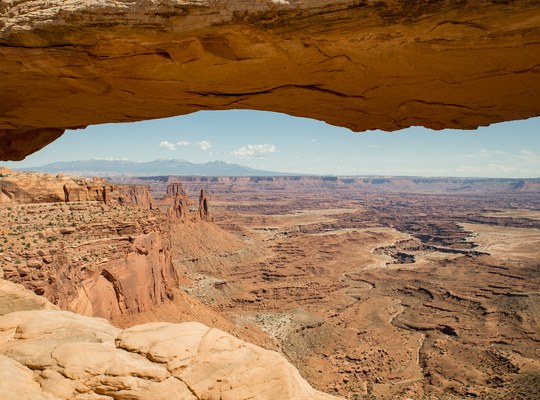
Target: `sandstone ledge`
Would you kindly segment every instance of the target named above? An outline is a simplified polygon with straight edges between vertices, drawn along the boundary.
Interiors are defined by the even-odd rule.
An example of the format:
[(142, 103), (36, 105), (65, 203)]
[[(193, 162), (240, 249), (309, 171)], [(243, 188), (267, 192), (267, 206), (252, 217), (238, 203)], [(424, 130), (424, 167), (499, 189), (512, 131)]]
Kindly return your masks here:
[(471, 128), (496, 122), (540, 115), (540, 9), (536, 0), (495, 1), (421, 0), (351, 1), (294, 0), (208, 1), (186, 0), (141, 1), (115, 0), (5, 0), (0, 7), (0, 139), (0, 159), (20, 159), (55, 139), (62, 130), (109, 122), (126, 122), (185, 114), (206, 109), (251, 109), (275, 111), (319, 119), (357, 131), (377, 128), (392, 131), (416, 124), (432, 128)]
[[(47, 309), (55, 307), (46, 302), (34, 306), (45, 309), (13, 312), (0, 317), (0, 397), (5, 400), (38, 399), (54, 400), (65, 399), (184, 399), (188, 400), (205, 399), (283, 399), (330, 400), (336, 397), (315, 391), (281, 355), (244, 342), (226, 333), (196, 322), (179, 324), (153, 323), (135, 326), (123, 331), (112, 326), (106, 320), (81, 316), (70, 312)], [(35, 296), (16, 284), (7, 286), (0, 280), (0, 299), (18, 290), (16, 297)]]

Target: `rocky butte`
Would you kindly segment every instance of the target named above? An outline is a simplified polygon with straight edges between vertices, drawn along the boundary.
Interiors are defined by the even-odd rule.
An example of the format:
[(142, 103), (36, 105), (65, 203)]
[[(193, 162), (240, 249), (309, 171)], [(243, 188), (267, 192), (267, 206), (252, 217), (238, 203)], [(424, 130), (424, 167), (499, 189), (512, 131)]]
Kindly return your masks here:
[(537, 0), (385, 0), (379, 1), (357, 0), (154, 0), (127, 1), (105, 0), (3, 0), (0, 9), (0, 159), (21, 159), (59, 137), (64, 130), (111, 122), (125, 122), (179, 115), (207, 109), (258, 109), (314, 118), (357, 131), (371, 129), (396, 130), (417, 124), (431, 128), (472, 128), (502, 121), (532, 117), (540, 114), (540, 10)]

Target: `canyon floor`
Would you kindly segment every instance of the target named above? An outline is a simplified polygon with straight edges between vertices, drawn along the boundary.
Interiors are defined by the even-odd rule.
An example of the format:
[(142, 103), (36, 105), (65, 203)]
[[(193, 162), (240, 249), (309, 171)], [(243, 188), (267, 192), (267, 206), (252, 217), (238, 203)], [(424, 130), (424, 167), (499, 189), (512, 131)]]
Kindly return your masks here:
[[(171, 260), (178, 277), (178, 286), (162, 304), (134, 313), (115, 312), (109, 320), (120, 328), (153, 321), (180, 322), (197, 320), (263, 347), (281, 352), (314, 388), (350, 399), (537, 399), (540, 395), (540, 202), (536, 187), (526, 191), (484, 187), (451, 191), (446, 183), (429, 183), (420, 191), (409, 181), (372, 182), (368, 185), (342, 185), (320, 179), (313, 182), (278, 180), (232, 182), (228, 180), (157, 178), (141, 180), (151, 186), (159, 206), (151, 211), (131, 209), (122, 216), (122, 207), (90, 203), (58, 205), (15, 205), (2, 209), (4, 274), (27, 277), (27, 287), (42, 294), (39, 283), (41, 267), (17, 265), (13, 253), (50, 256), (49, 247), (56, 248), (61, 241), (73, 270), (78, 259), (91, 264), (120, 251), (109, 239), (94, 239), (106, 226), (114, 228), (116, 236), (144, 232), (153, 220), (162, 220), (166, 206), (158, 201), (171, 181), (179, 180), (191, 195), (204, 186), (208, 194), (213, 222), (188, 220), (170, 227)], [(33, 235), (34, 224), (51, 230), (51, 235)]]
[[(183, 290), (235, 325), (237, 333), (250, 332), (249, 339), (263, 346), (281, 351), (315, 388), (351, 399), (536, 399), (540, 394), (540, 222), (540, 202), (536, 194), (467, 190), (463, 193), (445, 192), (443, 187), (417, 194), (405, 187), (400, 190), (336, 189), (335, 185), (265, 184), (250, 185), (185, 181), (184, 186), (193, 191), (204, 183), (210, 192), (214, 224), (201, 225), (195, 230), (179, 230), (172, 241), (174, 265), (180, 273)], [(148, 312), (115, 321), (125, 326), (166, 316), (170, 319), (186, 319), (173, 307), (176, 300)], [(159, 193), (161, 182), (154, 181), (154, 191)]]

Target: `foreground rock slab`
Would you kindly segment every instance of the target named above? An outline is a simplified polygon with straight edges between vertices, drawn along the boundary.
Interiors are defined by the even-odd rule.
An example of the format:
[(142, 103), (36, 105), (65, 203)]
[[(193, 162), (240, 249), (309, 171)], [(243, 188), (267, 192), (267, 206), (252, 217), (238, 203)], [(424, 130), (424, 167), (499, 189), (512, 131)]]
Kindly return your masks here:
[[(49, 309), (12, 312), (0, 317), (0, 397), (5, 400), (38, 399), (187, 399), (285, 399), (328, 400), (336, 398), (314, 390), (281, 355), (244, 342), (226, 333), (196, 322), (177, 324), (159, 322), (135, 326), (123, 331), (112, 326), (105, 319), (85, 317), (74, 313)], [(34, 296), (18, 285), (4, 285), (1, 281), (0, 294), (11, 293), (18, 287), (17, 297)], [(45, 302), (35, 307), (54, 308)]]
[(423, 0), (358, 1), (354, 0), (223, 0), (219, 1), (193, 0), (133, 1), (103, 0), (4, 0), (0, 6), (0, 159), (21, 159), (56, 139), (64, 130), (111, 122), (125, 122), (181, 115), (201, 110), (247, 109), (266, 110), (319, 119), (357, 131), (379, 128), (390, 131), (416, 125), (432, 128), (474, 128), (491, 123), (540, 115), (540, 9), (536, 0), (491, 1)]

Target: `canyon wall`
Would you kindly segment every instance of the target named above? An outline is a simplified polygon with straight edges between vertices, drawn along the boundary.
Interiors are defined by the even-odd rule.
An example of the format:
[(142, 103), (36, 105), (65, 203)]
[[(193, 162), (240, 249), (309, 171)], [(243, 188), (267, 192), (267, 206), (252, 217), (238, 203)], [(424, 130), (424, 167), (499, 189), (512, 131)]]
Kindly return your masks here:
[(184, 0), (143, 1), (4, 0), (0, 7), (0, 159), (21, 159), (59, 137), (63, 131), (100, 123), (127, 122), (186, 114), (201, 110), (249, 109), (273, 111), (318, 119), (357, 131), (380, 129), (391, 131), (419, 125), (435, 129), (449, 128), (470, 129), (496, 122), (540, 116), (540, 9), (536, 0), (476, 1), (440, 0), (329, 0)]
[(33, 173), (18, 172), (2, 167), (0, 171), (0, 204), (27, 204), (34, 203), (83, 202), (94, 201), (101, 202), (111, 205), (119, 205), (149, 209), (153, 208), (153, 198), (147, 185), (126, 185), (110, 184), (106, 180), (98, 178), (79, 178), (39, 173)]
[(391, 192), (416, 193), (422, 192), (437, 193), (506, 193), (510, 194), (527, 193), (540, 193), (540, 178), (534, 178), (523, 179), (517, 178), (471, 178), (449, 177), (434, 178), (418, 177), (331, 176), (275, 176), (253, 177), (245, 176), (237, 177), (229, 176), (213, 177), (191, 176), (172, 176), (166, 181), (159, 177), (125, 178), (127, 182), (145, 183), (151, 186), (155, 197), (161, 197), (166, 191), (166, 187), (174, 183), (181, 184), (190, 192), (199, 191), (202, 186), (212, 194), (220, 194), (235, 191), (255, 192), (261, 188), (265, 190), (277, 192), (293, 189), (302, 190), (312, 190), (318, 188), (341, 190), (359, 189), (368, 192), (378, 192), (382, 191)]
[(0, 231), (4, 240), (0, 245), (0, 270), (6, 278), (44, 296), (63, 309), (70, 310), (86, 315), (99, 316), (107, 318), (144, 311), (173, 296), (173, 289), (179, 281), (172, 265), (169, 231), (169, 222), (159, 210), (154, 210), (152, 197), (147, 187), (139, 185), (112, 185), (100, 180), (87, 180), (42, 174), (24, 173), (8, 173), (4, 170), (0, 183), (3, 201), (0, 205)]

